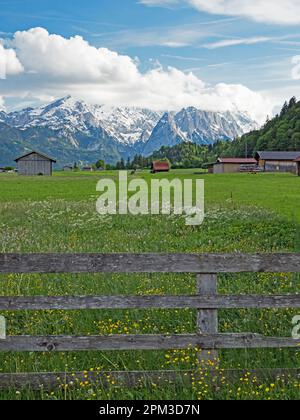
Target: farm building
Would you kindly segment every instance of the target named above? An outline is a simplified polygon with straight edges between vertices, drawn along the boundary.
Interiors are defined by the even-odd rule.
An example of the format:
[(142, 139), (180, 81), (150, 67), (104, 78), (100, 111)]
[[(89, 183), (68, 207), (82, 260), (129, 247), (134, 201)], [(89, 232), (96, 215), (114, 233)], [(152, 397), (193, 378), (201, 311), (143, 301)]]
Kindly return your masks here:
[(93, 172), (93, 167), (91, 166), (86, 166), (82, 168), (82, 171), (87, 172)]
[(300, 156), (300, 151), (294, 151), (296, 152), (290, 151), (286, 152), (270, 151), (260, 151), (256, 153), (256, 157), (259, 163), (259, 166), (266, 172), (286, 172), (297, 173), (298, 165), (296, 161)]
[(170, 163), (166, 161), (154, 161), (151, 167), (152, 173), (169, 172), (170, 170)]
[[(243, 168), (247, 167), (249, 171), (253, 170), (257, 167), (257, 163), (256, 159), (252, 158), (218, 158), (217, 162), (213, 165), (213, 172), (214, 174), (229, 173), (241, 172)], [(209, 172), (212, 172), (210, 169)]]
[(52, 175), (52, 169), (53, 163), (57, 162), (44, 154), (34, 151), (32, 151), (16, 159), (15, 162), (17, 162), (18, 168), (18, 174), (25, 176), (35, 176), (39, 175), (50, 176)]
[(64, 173), (65, 172), (69, 172), (73, 170), (73, 167), (69, 165), (65, 165), (63, 168)]
[(0, 173), (12, 173), (17, 171), (11, 167), (1, 167), (0, 169)]

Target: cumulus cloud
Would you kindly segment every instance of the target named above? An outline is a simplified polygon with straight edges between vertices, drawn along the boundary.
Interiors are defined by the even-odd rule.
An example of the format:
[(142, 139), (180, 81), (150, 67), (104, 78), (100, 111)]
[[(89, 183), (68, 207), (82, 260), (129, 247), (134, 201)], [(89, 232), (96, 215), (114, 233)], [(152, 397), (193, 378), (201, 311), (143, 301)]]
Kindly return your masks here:
[(12, 49), (6, 49), (0, 42), (0, 79), (4, 79), (8, 76), (11, 75), (15, 75), (20, 73), (24, 70), (21, 64), (16, 55), (16, 52)]
[(187, 1), (200, 10), (215, 14), (235, 16), (243, 16), (259, 22), (273, 23), (277, 24), (296, 25), (300, 23), (300, 4), (299, 0), (218, 0), (189, 0)]
[(45, 74), (50, 77), (65, 78), (69, 80), (78, 82), (83, 81), (101, 81), (122, 82), (136, 77), (137, 73), (136, 65), (130, 57), (118, 55), (117, 53), (104, 48), (98, 49), (92, 46), (80, 36), (75, 36), (67, 39), (59, 35), (51, 34), (43, 28), (34, 28), (27, 31), (16, 32), (12, 45), (15, 47), (19, 58), (27, 71)]
[(218, 111), (235, 110), (247, 111), (254, 118), (261, 123), (272, 110), (272, 104), (260, 94), (252, 91), (245, 86), (220, 84), (213, 86), (207, 85), (193, 73), (186, 73), (172, 67), (164, 68), (159, 65), (145, 72), (140, 71), (138, 61), (129, 57), (104, 48), (97, 48), (91, 45), (81, 37), (77, 36), (68, 39), (58, 35), (52, 35), (42, 28), (35, 28), (27, 31), (17, 32), (10, 44), (15, 56), (24, 72), (12, 81), (8, 78), (2, 85), (2, 92), (8, 96), (18, 96), (23, 98), (59, 96), (70, 94), (79, 99), (83, 99), (92, 103), (114, 105), (124, 105), (140, 107), (146, 107), (159, 110), (175, 110), (189, 106), (193, 106), (206, 110)]

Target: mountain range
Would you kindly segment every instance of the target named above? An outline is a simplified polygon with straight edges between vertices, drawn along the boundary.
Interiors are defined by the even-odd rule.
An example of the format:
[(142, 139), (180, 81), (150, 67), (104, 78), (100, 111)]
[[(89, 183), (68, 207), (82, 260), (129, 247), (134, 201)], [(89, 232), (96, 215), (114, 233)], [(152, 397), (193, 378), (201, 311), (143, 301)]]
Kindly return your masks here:
[(68, 96), (38, 108), (29, 108), (8, 113), (0, 109), (0, 165), (11, 165), (16, 157), (24, 152), (31, 150), (37, 150), (49, 154), (57, 160), (59, 166), (76, 162), (81, 163), (93, 163), (100, 158), (105, 160), (109, 163), (114, 163), (122, 158), (126, 159), (131, 158), (136, 154), (148, 156), (163, 146), (171, 146), (185, 142), (208, 145), (213, 144), (218, 140), (231, 140), (258, 127), (257, 123), (250, 118), (246, 113), (238, 112), (211, 112), (199, 110), (193, 107), (185, 108), (178, 112), (159, 112), (146, 109), (123, 107), (111, 107), (100, 105), (91, 105)]

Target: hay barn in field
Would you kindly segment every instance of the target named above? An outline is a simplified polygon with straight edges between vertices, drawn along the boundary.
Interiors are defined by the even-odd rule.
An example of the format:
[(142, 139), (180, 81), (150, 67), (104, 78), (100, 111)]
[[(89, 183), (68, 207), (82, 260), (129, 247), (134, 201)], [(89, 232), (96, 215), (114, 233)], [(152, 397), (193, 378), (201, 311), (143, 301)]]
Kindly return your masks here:
[(169, 172), (170, 170), (170, 166), (169, 162), (165, 161), (154, 161), (152, 164), (151, 171), (152, 169), (152, 173)]
[(93, 172), (93, 167), (91, 166), (86, 166), (82, 168), (82, 171), (87, 172)]
[(236, 173), (241, 172), (243, 165), (245, 165), (249, 166), (249, 170), (253, 167), (253, 169), (257, 167), (257, 160), (253, 158), (218, 158), (217, 162), (213, 165), (213, 173), (215, 174), (230, 173)]
[(40, 175), (47, 176), (52, 176), (53, 163), (56, 163), (56, 161), (48, 156), (39, 152), (33, 151), (19, 157), (15, 161), (18, 166), (18, 174), (24, 176), (36, 176)]
[(62, 170), (65, 172), (69, 172), (73, 170), (73, 167), (70, 165), (65, 165)]
[(263, 170), (265, 172), (284, 172), (297, 173), (298, 169), (298, 162), (296, 161), (300, 156), (300, 151), (289, 151), (285, 152), (271, 151), (260, 151), (256, 153), (256, 158), (258, 161), (259, 165)]

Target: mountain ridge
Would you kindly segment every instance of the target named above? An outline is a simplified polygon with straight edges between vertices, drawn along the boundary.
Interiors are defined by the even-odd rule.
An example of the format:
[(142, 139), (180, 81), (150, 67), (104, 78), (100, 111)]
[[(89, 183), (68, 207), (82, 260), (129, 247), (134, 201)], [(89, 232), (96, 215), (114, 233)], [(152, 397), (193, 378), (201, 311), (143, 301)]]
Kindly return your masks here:
[(190, 142), (200, 145), (211, 145), (220, 140), (232, 140), (240, 136), (246, 132), (258, 128), (257, 124), (249, 119), (245, 113), (236, 113), (226, 112), (224, 113), (199, 110), (194, 107), (184, 108), (177, 113), (165, 113), (153, 131), (143, 150), (143, 154), (147, 156), (161, 148), (160, 138), (164, 138), (163, 146), (171, 147), (181, 143)]
[[(159, 112), (148, 109), (124, 107), (112, 107), (104, 105), (93, 105), (74, 99), (70, 96), (66, 96), (41, 107), (25, 109), (8, 113), (0, 110), (0, 123), (6, 126), (6, 130), (2, 126), (2, 131), (7, 133), (5, 139), (0, 135), (0, 165), (12, 164), (15, 153), (20, 154), (31, 149), (37, 149), (57, 157), (60, 166), (76, 162), (83, 163), (92, 163), (100, 158), (105, 160), (109, 163), (114, 163), (120, 159), (132, 158), (136, 154), (149, 155), (163, 146), (170, 146), (186, 142), (190, 142), (198, 144), (212, 144), (218, 140), (231, 140), (259, 126), (244, 113), (218, 112), (204, 111), (191, 107), (185, 108), (178, 112), (171, 111)], [(9, 149), (9, 139), (13, 147)]]

